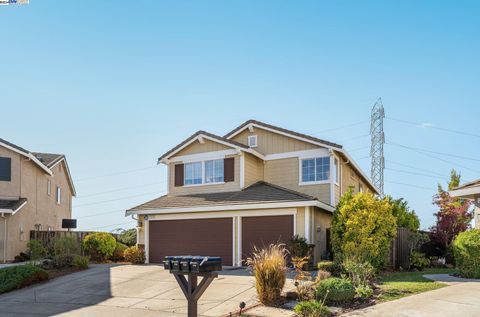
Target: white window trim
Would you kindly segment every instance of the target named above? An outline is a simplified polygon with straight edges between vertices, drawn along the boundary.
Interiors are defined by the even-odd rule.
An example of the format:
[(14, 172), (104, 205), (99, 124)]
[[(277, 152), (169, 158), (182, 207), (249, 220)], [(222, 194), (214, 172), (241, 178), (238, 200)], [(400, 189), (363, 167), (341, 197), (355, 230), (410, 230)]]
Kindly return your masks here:
[[(299, 186), (316, 185), (323, 184), (327, 184), (331, 183), (332, 179), (331, 173), (332, 171), (332, 164), (330, 161), (330, 164), (329, 179), (325, 180), (317, 181), (310, 181), (306, 182), (302, 181), (302, 161), (304, 160), (308, 160), (326, 157), (329, 157), (327, 156), (318, 156), (314, 157), (309, 157), (299, 158)], [(316, 162), (315, 164), (315, 170), (316, 168)], [(315, 174), (316, 176), (316, 171)]]
[[(336, 177), (335, 185), (339, 186), (340, 182), (341, 175), (340, 172), (340, 159), (336, 156), (334, 154), (333, 159), (333, 163), (331, 167), (331, 172), (333, 172), (335, 173)], [(335, 170), (335, 159), (337, 163)], [(331, 175), (333, 175), (332, 173)], [(333, 171), (332, 170), (333, 168)]]
[(61, 188), (58, 186), (56, 186), (56, 195), (55, 200), (56, 198), (56, 204), (59, 205), (61, 204)]
[[(218, 182), (212, 182), (206, 183), (205, 180), (206, 179), (205, 175), (206, 171), (205, 166), (205, 162), (208, 161), (223, 160), (223, 158), (219, 158), (215, 159), (209, 159), (202, 161), (195, 161), (189, 162), (184, 164), (184, 183), (183, 187), (196, 187), (201, 186), (218, 185), (225, 184), (225, 182), (224, 181)], [(193, 163), (201, 163), (202, 172), (202, 183), (198, 184), (185, 184), (186, 179), (185, 176), (185, 164), (191, 164)], [(223, 175), (224, 177), (225, 179), (225, 175)]]
[[(256, 135), (249, 135), (247, 139), (247, 143), (250, 148), (254, 148), (258, 147), (258, 136)], [(255, 145), (251, 145), (250, 142), (251, 139), (254, 140)]]

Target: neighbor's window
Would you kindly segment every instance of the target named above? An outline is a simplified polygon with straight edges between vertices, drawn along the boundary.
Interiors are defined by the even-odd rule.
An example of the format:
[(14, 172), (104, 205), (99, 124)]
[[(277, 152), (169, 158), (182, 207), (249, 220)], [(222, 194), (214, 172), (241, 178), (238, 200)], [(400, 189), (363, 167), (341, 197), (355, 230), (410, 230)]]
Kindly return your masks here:
[(359, 183), (359, 192), (362, 193), (363, 193), (364, 189), (363, 191), (363, 184), (361, 183)]
[(59, 204), (61, 203), (61, 189), (58, 185), (56, 188), (56, 203)]
[(184, 166), (184, 184), (186, 185), (201, 184), (202, 182), (202, 162), (196, 162), (192, 163), (186, 163)]
[(205, 183), (212, 183), (223, 182), (224, 180), (224, 162), (223, 158), (218, 160), (213, 160), (205, 161)]
[(302, 182), (311, 182), (324, 181), (329, 179), (330, 171), (330, 157), (319, 157), (321, 158), (305, 159), (301, 160), (301, 168), (302, 176), (301, 178)]
[(334, 158), (334, 168), (333, 179), (335, 184), (338, 184), (339, 182), (340, 175), (339, 162), (337, 158)]
[(49, 179), (47, 182), (47, 195), (50, 196), (51, 196), (51, 182)]
[(7, 157), (0, 157), (0, 181), (11, 181), (11, 158)]

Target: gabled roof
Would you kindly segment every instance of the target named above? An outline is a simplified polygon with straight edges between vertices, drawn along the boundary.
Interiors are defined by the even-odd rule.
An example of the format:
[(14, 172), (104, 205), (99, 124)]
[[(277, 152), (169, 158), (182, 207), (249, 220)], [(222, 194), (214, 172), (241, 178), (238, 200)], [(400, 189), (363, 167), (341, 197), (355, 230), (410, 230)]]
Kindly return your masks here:
[(255, 155), (260, 156), (260, 154), (241, 143), (204, 131), (200, 130), (195, 133), (170, 150), (168, 151), (158, 158), (158, 164), (163, 162), (192, 143), (203, 138), (229, 146), (236, 149), (245, 151), (251, 153)]
[(10, 200), (0, 199), (0, 213), (10, 213), (14, 214), (18, 211), (27, 203), (27, 199), (25, 198), (18, 198), (20, 199)]
[(328, 148), (337, 151), (343, 155), (355, 169), (373, 189), (379, 195), (379, 191), (366, 174), (341, 145), (321, 139), (308, 135), (283, 128), (255, 120), (248, 120), (224, 136), (225, 138), (230, 139), (234, 137), (234, 136), (251, 127), (256, 127), (279, 134), (296, 139), (301, 141)]
[(234, 210), (239, 205), (247, 206), (284, 203), (293, 203), (299, 206), (306, 205), (307, 202), (314, 203), (308, 205), (316, 205), (329, 211), (333, 211), (333, 207), (319, 201), (314, 197), (298, 192), (265, 182), (261, 181), (254, 184), (239, 191), (210, 193), (197, 194), (174, 196), (165, 195), (140, 205), (127, 210), (126, 214), (142, 213), (150, 211), (178, 212), (178, 209), (193, 208), (203, 208), (216, 207), (220, 210), (226, 206)]
[(248, 120), (233, 130), (228, 133), (223, 137), (229, 139), (243, 131), (251, 126), (255, 126), (269, 130), (273, 130), (277, 133), (280, 132), (289, 135), (294, 136), (298, 139), (304, 139), (324, 145), (330, 147), (342, 149), (341, 145), (321, 139), (311, 136), (290, 130), (255, 120)]
[(2, 146), (26, 157), (30, 159), (40, 168), (45, 171), (48, 175), (53, 176), (52, 168), (59, 163), (63, 161), (65, 163), (67, 174), (72, 191), (73, 196), (76, 196), (76, 193), (74, 185), (65, 156), (62, 154), (54, 154), (48, 153), (32, 152), (12, 143), (0, 138), (0, 146)]

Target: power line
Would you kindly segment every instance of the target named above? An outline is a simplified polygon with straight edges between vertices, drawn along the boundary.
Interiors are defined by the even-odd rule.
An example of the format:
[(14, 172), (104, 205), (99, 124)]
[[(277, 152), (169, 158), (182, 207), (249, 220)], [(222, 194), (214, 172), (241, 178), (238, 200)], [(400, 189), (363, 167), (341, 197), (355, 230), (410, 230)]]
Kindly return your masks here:
[(390, 163), (401, 166), (414, 169), (417, 170), (422, 171), (439, 176), (440, 177), (445, 177), (445, 175), (429, 170), (418, 167), (417, 167), (411, 165), (405, 164), (388, 159), (387, 162), (388, 163)]
[(316, 133), (323, 133), (332, 131), (339, 130), (355, 126), (361, 125), (361, 124), (369, 122), (371, 120), (363, 120), (361, 121), (346, 125), (334, 128), (327, 129), (325, 130), (319, 131)]
[(346, 142), (359, 139), (362, 138), (364, 138), (369, 136), (371, 135), (367, 133), (367, 134), (362, 135), (349, 138), (338, 141), (342, 143)]
[(97, 227), (92, 228), (84, 229), (86, 231), (95, 230), (105, 228), (116, 226), (127, 225), (125, 224), (130, 224), (135, 220), (130, 220), (132, 221), (121, 223), (108, 225)]
[(462, 156), (457, 155), (448, 153), (440, 152), (418, 148), (408, 146), (392, 142), (387, 141), (387, 144), (410, 149), (423, 152), (435, 154), (452, 157), (461, 159), (474, 161), (479, 162), (480, 162), (480, 159)]
[(413, 175), (428, 177), (437, 179), (441, 179), (445, 180), (446, 178), (441, 177), (434, 175), (427, 174), (414, 172), (404, 170), (388, 168), (384, 168), (387, 170)]
[(428, 188), (429, 187), (417, 186), (419, 185), (405, 183), (392, 181), (386, 181), (384, 182), (394, 184), (401, 185), (415, 188), (422, 189), (430, 191), (436, 191), (436, 189)]
[(363, 146), (361, 147), (352, 149), (350, 150), (349, 148), (348, 152), (354, 152), (360, 150), (366, 149), (370, 147), (371, 146)]
[(414, 122), (402, 119), (394, 118), (390, 117), (386, 117), (386, 119), (414, 126), (421, 128), (425, 128), (434, 129), (447, 132), (458, 134), (462, 135), (475, 137), (480, 138), (480, 135), (478, 134), (462, 131), (448, 128), (440, 127), (435, 125), (421, 124), (423, 123)]
[(127, 199), (132, 198), (149, 195), (156, 194), (162, 194), (157, 191), (155, 192), (145, 193), (136, 195), (128, 196), (120, 198), (113, 199), (101, 201), (97, 201), (97, 202), (83, 204), (74, 206), (74, 208), (82, 207), (87, 206), (95, 205), (109, 202)]
[(159, 165), (154, 165), (156, 166), (152, 166), (146, 167), (130, 170), (123, 171), (106, 174), (95, 176), (85, 178), (81, 179), (75, 180), (75, 182), (81, 182), (83, 181), (95, 179), (102, 178), (106, 177), (119, 175), (131, 173), (141, 171), (152, 169), (157, 167)]
[(116, 209), (118, 210), (113, 210), (104, 212), (91, 214), (77, 217), (75, 218), (78, 219), (93, 217), (103, 215), (115, 213), (123, 212), (126, 210), (124, 209)]
[(126, 190), (140, 188), (151, 186), (153, 185), (164, 184), (164, 182), (154, 182), (156, 183), (152, 183), (143, 185), (139, 185), (130, 187), (126, 187), (112, 190), (101, 192), (86, 195), (78, 196), (77, 195), (76, 199), (80, 198), (84, 198), (89, 197), (101, 195)]

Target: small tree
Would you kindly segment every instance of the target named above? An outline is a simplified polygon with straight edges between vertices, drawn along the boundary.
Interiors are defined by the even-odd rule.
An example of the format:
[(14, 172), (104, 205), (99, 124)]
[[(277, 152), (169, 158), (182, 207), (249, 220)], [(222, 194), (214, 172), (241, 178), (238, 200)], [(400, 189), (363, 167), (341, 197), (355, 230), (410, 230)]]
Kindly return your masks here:
[(354, 258), (360, 263), (368, 262), (377, 270), (381, 269), (385, 264), (392, 239), (396, 236), (396, 220), (392, 213), (392, 207), (387, 199), (379, 199), (368, 193), (359, 193), (353, 196), (351, 192), (347, 192), (342, 198), (335, 211), (332, 223), (332, 238), (335, 260), (338, 263), (342, 263), (345, 258)]
[(407, 201), (402, 198), (394, 199), (390, 196), (386, 196), (387, 200), (388, 200), (392, 207), (392, 214), (396, 217), (397, 227), (407, 228), (413, 231), (419, 230), (420, 225), (420, 221), (414, 210), (410, 210), (410, 208)]
[[(470, 228), (470, 223), (472, 219), (473, 215), (470, 209), (472, 203), (468, 200), (451, 197), (448, 191), (443, 190), (442, 186), (439, 183), (438, 188), (438, 194), (433, 197), (433, 204), (438, 205), (439, 211), (434, 214), (436, 217), (436, 224), (431, 229), (431, 239), (445, 251), (449, 248), (455, 237), (460, 233)], [(451, 172), (451, 178), (448, 184), (448, 190), (458, 187), (460, 182), (460, 174), (453, 170)]]

